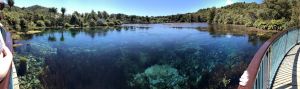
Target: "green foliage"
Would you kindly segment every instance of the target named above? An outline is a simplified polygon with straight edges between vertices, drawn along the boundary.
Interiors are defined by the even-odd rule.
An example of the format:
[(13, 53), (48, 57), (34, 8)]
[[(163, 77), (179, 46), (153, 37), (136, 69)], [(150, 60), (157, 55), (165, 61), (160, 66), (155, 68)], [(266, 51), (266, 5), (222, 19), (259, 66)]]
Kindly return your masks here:
[(210, 10), (208, 17), (208, 23), (212, 23), (213, 20), (216, 14), (216, 8), (214, 7), (211, 9)]
[(35, 58), (32, 56), (23, 56), (16, 54), (14, 54), (14, 61), (16, 65), (17, 72), (18, 72), (19, 83), (20, 85), (20, 89), (44, 89), (42, 85), (40, 79), (39, 81), (39, 77), (42, 73), (42, 68), (44, 64), (44, 61), (39, 58)]
[(264, 6), (266, 10), (264, 11), (269, 14), (268, 15), (272, 16), (269, 18), (263, 18), (266, 19), (280, 19), (285, 18), (290, 19), (291, 13), (291, 7), (290, 3), (289, 5), (290, 1), (284, 0), (265, 0), (264, 4), (263, 2), (263, 6)]
[(171, 67), (167, 65), (154, 65), (154, 66), (147, 68), (144, 73), (136, 74), (133, 79), (130, 83), (131, 86), (135, 87), (151, 89), (187, 89), (187, 85), (186, 82), (187, 78), (180, 75), (179, 74), (177, 70), (177, 69)]
[(258, 19), (258, 21), (257, 19), (253, 25), (258, 28), (269, 30), (280, 30), (288, 28), (287, 27), (286, 20), (284, 19), (276, 20), (272, 19), (274, 20), (266, 20)]
[(45, 20), (44, 22), (45, 26), (50, 27), (52, 24), (50, 20)]
[(63, 6), (61, 9), (62, 16), (64, 17), (66, 10)]
[(20, 59), (18, 71), (18, 75), (23, 76), (26, 74), (27, 68), (27, 63), (28, 59), (25, 57), (20, 57)]
[(300, 7), (299, 2), (300, 1), (294, 0), (288, 0), (290, 1), (282, 0), (266, 0), (263, 4), (249, 3), (237, 3), (219, 8), (212, 8), (202, 9), (195, 13), (193, 14), (197, 14), (200, 16), (205, 19), (206, 18), (208, 23), (230, 24), (243, 25), (247, 26), (248, 27), (254, 27), (267, 30), (283, 30), (288, 28), (289, 27), (298, 26), (299, 22), (300, 12), (298, 9)]
[(31, 21), (31, 23), (30, 21), (27, 25), (27, 29), (32, 29), (36, 28), (36, 24), (35, 23)]
[(75, 25), (79, 25), (80, 24), (80, 20), (78, 16), (75, 14), (73, 14), (70, 21), (70, 24)]
[[(34, 27), (56, 27), (58, 26), (65, 27), (67, 22), (68, 27), (72, 25), (72, 26), (77, 27), (82, 27), (107, 26), (111, 26), (123, 24), (127, 24), (142, 23), (146, 24), (151, 23), (166, 23), (189, 22), (204, 22), (220, 24), (229, 24), (244, 25), (248, 27), (255, 27), (268, 30), (282, 30), (288, 27), (298, 26), (300, 24), (299, 20), (300, 16), (300, 11), (298, 10), (300, 6), (298, 0), (266, 0), (261, 4), (240, 2), (230, 5), (219, 8), (212, 8), (200, 9), (199, 11), (192, 13), (181, 14), (165, 16), (159, 16), (153, 17), (145, 16), (127, 15), (119, 13), (115, 14), (110, 14), (105, 11), (98, 11), (96, 12), (92, 10), (90, 13), (86, 13), (82, 14), (75, 11), (70, 15), (65, 15), (66, 8), (61, 8), (60, 10), (61, 14), (57, 12), (57, 8), (48, 8), (37, 5), (25, 8), (11, 7), (12, 10), (4, 9), (4, 14), (5, 18), (3, 23), (7, 23), (10, 27), (8, 28), (17, 30), (21, 28), (24, 29), (28, 29), (28, 27), (34, 29)], [(13, 3), (13, 0), (9, 0), (9, 3)], [(276, 24), (273, 22), (278, 22)], [(42, 24), (44, 21), (44, 25)]]
[(107, 25), (110, 26), (114, 26), (115, 25), (114, 22), (108, 22)]
[(72, 25), (68, 23), (66, 23), (65, 22), (64, 27), (72, 27)]
[(36, 22), (36, 26), (39, 27), (45, 27), (46, 26), (44, 22), (45, 21), (39, 20)]
[(100, 26), (108, 26), (107, 22), (103, 19), (99, 19), (97, 22), (97, 25)]
[(14, 0), (7, 0), (7, 2), (10, 7), (14, 6)]
[(56, 14), (57, 12), (57, 8), (52, 7), (54, 8), (49, 8), (48, 12)]
[(97, 25), (96, 21), (92, 20), (89, 22), (89, 26), (91, 27), (95, 27)]
[(27, 27), (27, 21), (25, 19), (21, 19), (20, 21), (20, 25), (21, 29), (26, 29)]

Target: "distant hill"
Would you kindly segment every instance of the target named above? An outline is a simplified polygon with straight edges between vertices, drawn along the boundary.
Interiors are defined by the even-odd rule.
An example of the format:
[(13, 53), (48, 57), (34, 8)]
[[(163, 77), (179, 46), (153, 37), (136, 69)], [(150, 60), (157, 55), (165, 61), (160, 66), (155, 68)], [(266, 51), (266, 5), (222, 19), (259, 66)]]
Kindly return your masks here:
[(26, 8), (26, 9), (31, 11), (38, 12), (48, 12), (49, 8), (37, 5), (32, 6)]

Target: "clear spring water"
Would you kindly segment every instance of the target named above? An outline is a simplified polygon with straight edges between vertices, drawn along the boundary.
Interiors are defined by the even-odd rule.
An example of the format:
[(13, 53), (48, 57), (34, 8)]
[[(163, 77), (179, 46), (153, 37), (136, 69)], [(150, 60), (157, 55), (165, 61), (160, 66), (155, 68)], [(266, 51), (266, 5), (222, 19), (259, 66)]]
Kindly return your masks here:
[[(178, 88), (187, 89), (216, 88), (236, 88), (238, 84), (240, 76), (247, 66), (255, 53), (265, 40), (258, 36), (250, 33), (245, 27), (229, 26), (209, 25), (205, 23), (197, 23), (187, 24), (151, 24), (147, 25), (139, 24), (124, 25), (120, 27), (99, 28), (91, 29), (47, 29), (43, 32), (38, 34), (22, 36), (27, 39), (17, 42), (25, 45), (15, 48), (16, 54), (23, 55), (30, 55), (44, 61), (42, 74), (38, 78), (43, 86), (50, 89), (146, 89), (165, 88), (174, 89)], [(145, 70), (149, 69), (150, 73)]]

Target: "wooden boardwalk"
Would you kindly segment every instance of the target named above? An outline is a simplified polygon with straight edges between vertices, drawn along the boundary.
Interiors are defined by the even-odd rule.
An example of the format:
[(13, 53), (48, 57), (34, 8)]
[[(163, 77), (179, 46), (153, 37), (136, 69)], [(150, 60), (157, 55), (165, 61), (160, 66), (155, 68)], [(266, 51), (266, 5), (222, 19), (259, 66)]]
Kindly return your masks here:
[(300, 45), (297, 45), (291, 49), (285, 57), (280, 66), (278, 72), (275, 77), (275, 79), (272, 86), (273, 89), (300, 89), (300, 86), (298, 88), (298, 85), (300, 85), (300, 67), (300, 63), (298, 59), (300, 58), (299, 55), (300, 49)]

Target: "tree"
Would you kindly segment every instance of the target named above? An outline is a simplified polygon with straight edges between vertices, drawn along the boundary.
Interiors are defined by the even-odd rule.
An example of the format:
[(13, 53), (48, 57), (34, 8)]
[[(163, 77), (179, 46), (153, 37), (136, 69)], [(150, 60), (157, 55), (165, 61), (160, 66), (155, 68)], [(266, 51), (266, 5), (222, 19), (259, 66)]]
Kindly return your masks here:
[(72, 15), (69, 23), (72, 25), (79, 25), (79, 20), (77, 15), (73, 13), (73, 15)]
[(91, 27), (95, 27), (97, 24), (95, 20), (91, 19), (89, 22), (89, 26)]
[(150, 23), (150, 19), (147, 15), (146, 18), (146, 23)]
[(98, 17), (95, 11), (93, 9), (90, 14), (90, 18), (89, 21), (90, 19), (97, 20), (98, 18)]
[(63, 6), (61, 9), (62, 17), (64, 17), (66, 10)]
[(25, 30), (23, 29), (27, 28), (27, 21), (26, 20), (22, 18), (20, 21), (20, 22), (21, 29)]
[(51, 7), (53, 8), (49, 8), (48, 11), (48, 12), (56, 14), (57, 12), (57, 8)]
[(299, 26), (300, 22), (300, 10), (299, 12), (300, 2), (297, 0), (292, 0), (290, 4), (291, 4), (291, 9), (292, 7), (291, 12), (292, 12), (291, 19), (288, 24), (289, 27), (295, 26)]
[(48, 10), (49, 14), (50, 12), (53, 19), (52, 23), (56, 26), (57, 26), (56, 19), (55, 14), (56, 16), (57, 10), (57, 8), (56, 8), (52, 7), (54, 8), (49, 8)]
[(208, 19), (208, 23), (212, 23), (213, 20), (216, 14), (216, 8), (214, 6), (209, 12)]
[(266, 11), (264, 11), (268, 13), (268, 15), (274, 15), (271, 17), (266, 19), (281, 19), (283, 18), (290, 19), (291, 13), (291, 7), (289, 3), (289, 1), (285, 0), (265, 0), (263, 5), (266, 9), (270, 9)]
[(10, 8), (13, 6), (14, 6), (14, 0), (7, 0), (7, 2)]
[(97, 13), (98, 18), (102, 19), (103, 17), (102, 13), (99, 11)]
[(109, 15), (106, 11), (103, 11), (102, 14), (104, 19), (108, 19)]

